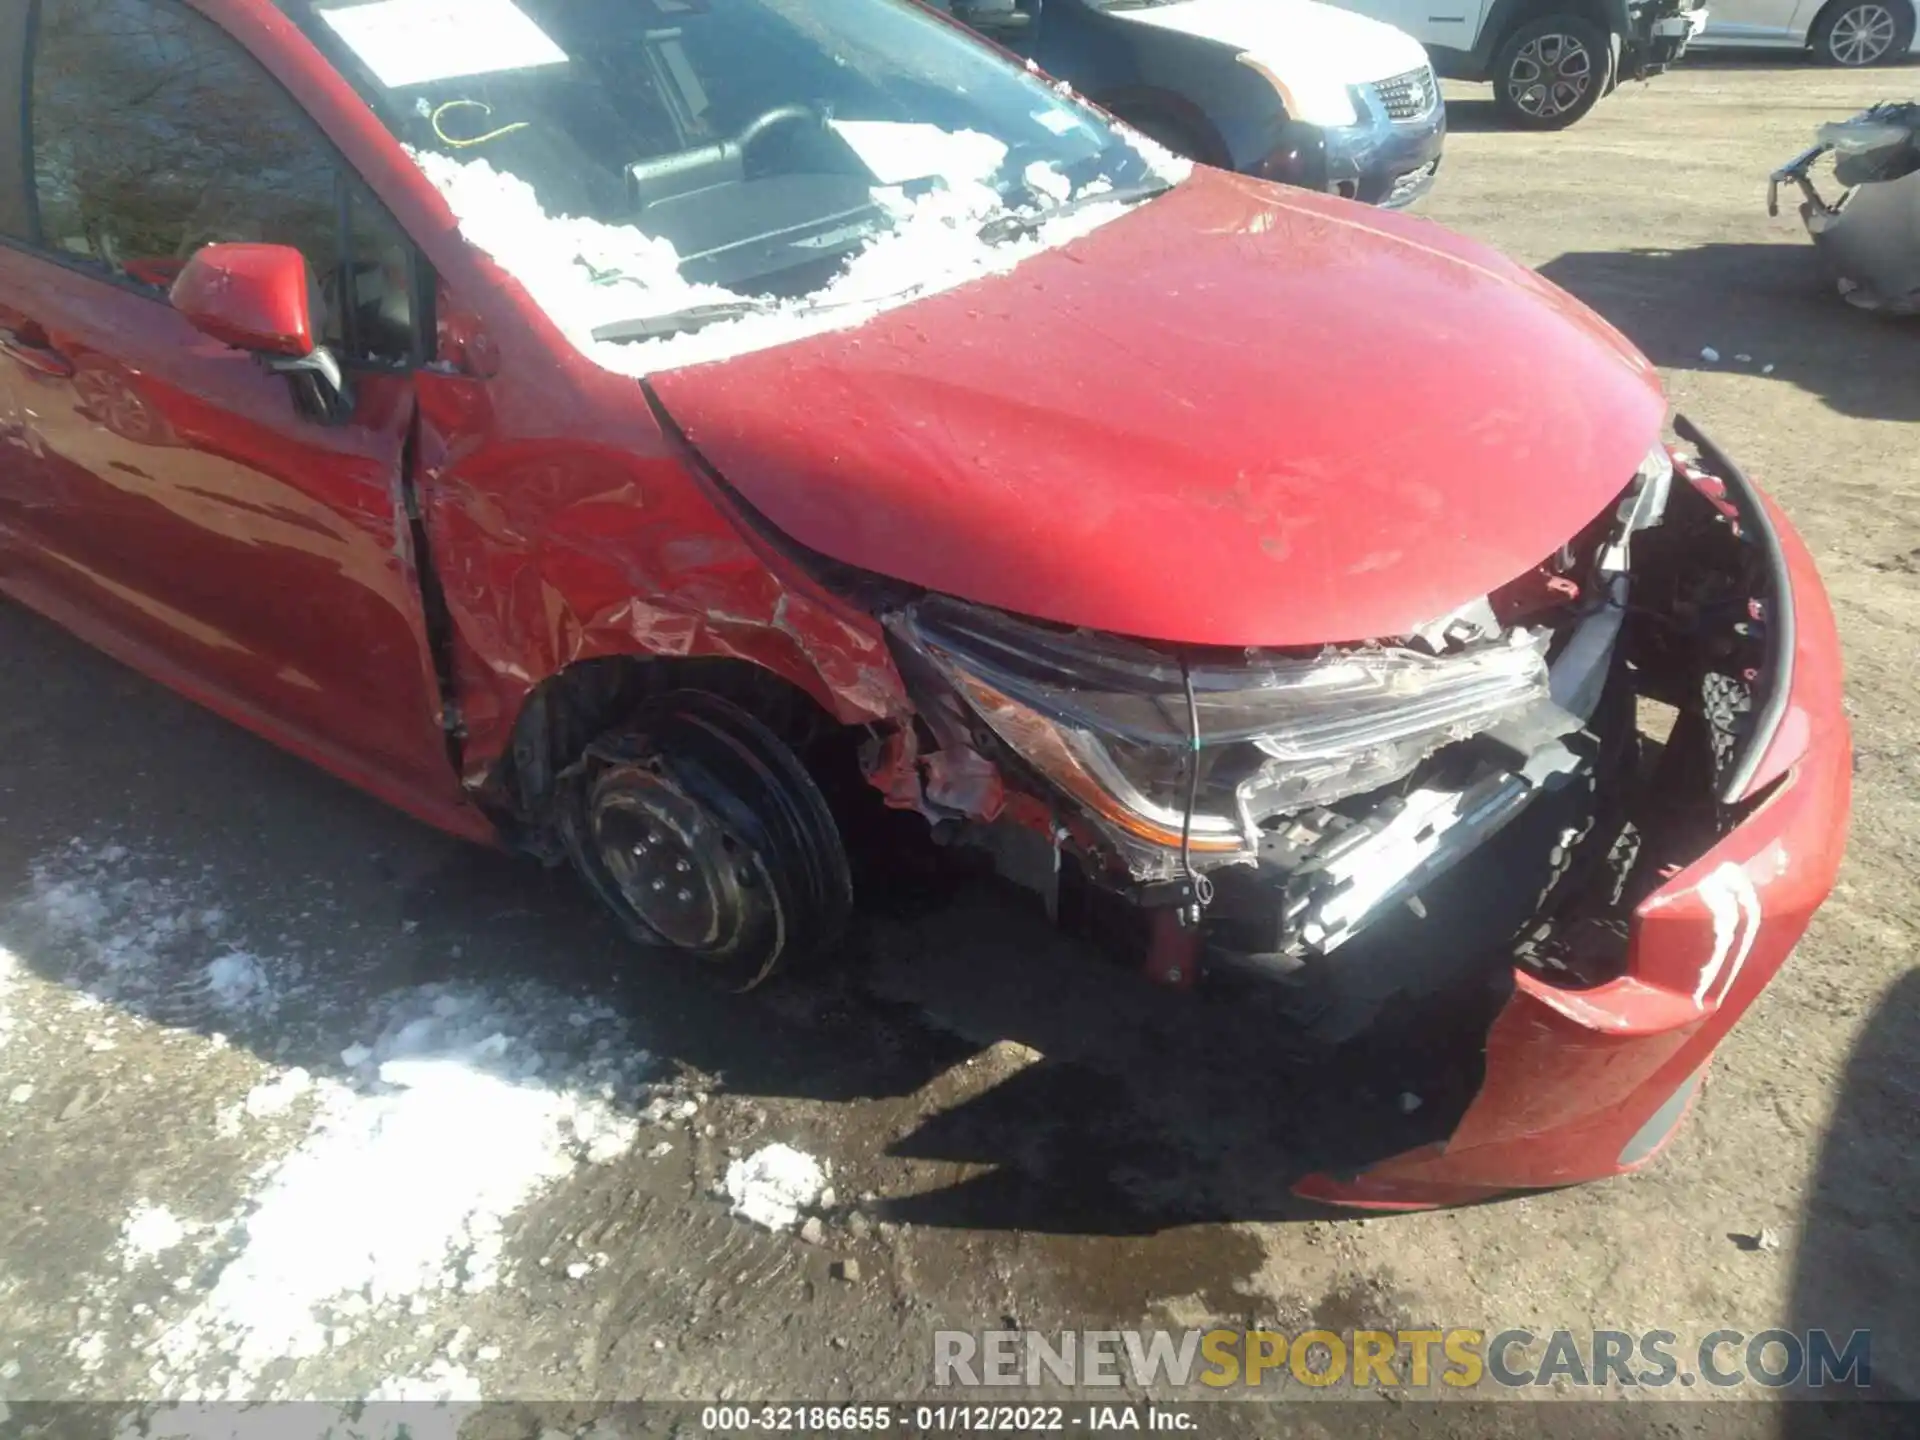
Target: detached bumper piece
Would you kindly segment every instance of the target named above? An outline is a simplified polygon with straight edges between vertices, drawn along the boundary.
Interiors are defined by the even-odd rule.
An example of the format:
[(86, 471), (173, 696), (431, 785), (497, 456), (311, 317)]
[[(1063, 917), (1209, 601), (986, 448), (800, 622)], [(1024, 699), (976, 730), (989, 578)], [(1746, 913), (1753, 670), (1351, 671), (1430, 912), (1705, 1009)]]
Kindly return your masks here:
[(1620, 961), (1599, 978), (1574, 965), (1514, 964), (1509, 995), (1486, 1037), (1484, 1080), (1450, 1137), (1347, 1174), (1311, 1175), (1295, 1187), (1302, 1196), (1348, 1206), (1392, 1210), (1463, 1203), (1517, 1189), (1577, 1183), (1635, 1169), (1655, 1155), (1683, 1119), (1716, 1046), (1781, 966), (1833, 885), (1841, 855), (1850, 788), (1851, 750), (1840, 698), (1839, 648), (1830, 607), (1803, 544), (1784, 519), (1706, 438), (1681, 421), (1681, 434), (1699, 446), (1702, 460), (1679, 470), (1743, 549), (1754, 633), (1763, 636), (1764, 659), (1731, 679), (1741, 689), (1738, 723), (1722, 731), (1711, 703), (1682, 714), (1667, 748), (1677, 753), (1685, 726), (1706, 726), (1712, 755), (1701, 800), (1718, 816), (1703, 841), (1666, 839), (1693, 849), (1657, 858), (1654, 887), (1631, 907)]
[(1705, 28), (1709, 13), (1707, 0), (1655, 0), (1639, 6), (1628, 5), (1628, 11), (1632, 26), (1621, 57), (1621, 77), (1629, 79), (1645, 79), (1668, 68), (1683, 55), (1693, 39)]
[[(1817, 144), (1769, 176), (1768, 212), (1777, 216), (1780, 186), (1790, 184), (1801, 193), (1800, 214), (1841, 296), (1856, 307), (1903, 315), (1920, 311), (1920, 104), (1881, 104), (1846, 121), (1821, 126)], [(1843, 188), (1833, 200), (1825, 199), (1812, 175), (1817, 161), (1832, 155), (1832, 180)]]

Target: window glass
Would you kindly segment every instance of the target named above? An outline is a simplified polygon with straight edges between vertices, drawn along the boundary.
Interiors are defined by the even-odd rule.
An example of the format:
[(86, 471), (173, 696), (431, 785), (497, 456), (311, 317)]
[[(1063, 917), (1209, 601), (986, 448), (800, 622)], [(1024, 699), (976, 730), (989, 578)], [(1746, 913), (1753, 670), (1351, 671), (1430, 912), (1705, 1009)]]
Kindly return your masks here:
[[(847, 259), (896, 224), (893, 199), (914, 200), (939, 187), (966, 188), (967, 202), (984, 213), (1143, 181), (1149, 164), (1090, 111), (911, 0), (276, 0), (335, 64), (444, 192), (460, 186), (524, 232), (549, 220), (587, 219), (623, 231), (598, 247), (671, 257), (678, 278), (747, 294), (806, 295), (831, 279)], [(592, 261), (613, 312), (640, 286), (679, 290), (612, 261)], [(473, 215), (458, 195), (449, 199), (464, 227)]]
[(32, 75), (33, 164), (42, 244), (72, 259), (91, 262), (133, 282), (164, 290), (194, 251), (211, 242), (242, 241), (287, 244), (303, 251), (323, 305), (315, 320), (323, 339), (358, 357), (407, 359), (413, 338), (407, 245), (390, 218), (366, 195), (342, 206), (346, 190), (338, 159), (302, 110), (254, 59), (210, 21), (173, 0), (41, 0)]

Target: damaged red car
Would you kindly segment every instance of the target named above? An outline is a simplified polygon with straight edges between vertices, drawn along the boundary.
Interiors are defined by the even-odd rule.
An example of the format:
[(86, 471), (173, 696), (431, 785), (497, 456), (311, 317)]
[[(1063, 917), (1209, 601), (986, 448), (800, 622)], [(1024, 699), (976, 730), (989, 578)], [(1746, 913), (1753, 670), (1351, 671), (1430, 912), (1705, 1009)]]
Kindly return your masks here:
[(1599, 1177), (1640, 1166), (1676, 1126), (1719, 1040), (1779, 968), (1835, 879), (1851, 763), (1833, 619), (1806, 550), (1777, 508), (1697, 429), (1662, 443), (1667, 408), (1651, 365), (1601, 320), (1528, 271), (1438, 226), (1183, 163), (917, 4), (883, 0), (0, 0), (0, 589), (142, 670), (438, 827), (575, 867), (633, 934), (740, 988), (833, 947), (854, 901), (849, 848), (868, 806), (981, 856), (1170, 985), (1269, 985), (1310, 1030), (1336, 1039), (1496, 984), (1479, 1088), (1448, 1138), (1300, 1189), (1345, 1204), (1411, 1208)]

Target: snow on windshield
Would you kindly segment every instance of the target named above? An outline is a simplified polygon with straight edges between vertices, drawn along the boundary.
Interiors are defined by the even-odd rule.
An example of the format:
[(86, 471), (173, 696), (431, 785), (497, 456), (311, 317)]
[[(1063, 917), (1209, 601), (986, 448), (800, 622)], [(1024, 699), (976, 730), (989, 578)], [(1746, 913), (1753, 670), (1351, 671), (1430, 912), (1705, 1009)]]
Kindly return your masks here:
[[(463, 161), (425, 150), (409, 152), (452, 209), (463, 236), (513, 275), (577, 348), (610, 371), (637, 376), (731, 357), (813, 335), (857, 326), (888, 309), (989, 275), (1005, 273), (1035, 254), (1065, 244), (1120, 216), (1126, 205), (1097, 201), (1110, 182), (1098, 179), (1078, 188), (1052, 166), (1032, 165), (1023, 177), (1037, 205), (1092, 200), (1007, 239), (984, 240), (979, 233), (985, 222), (1009, 213), (1009, 202), (986, 181), (1003, 164), (1007, 146), (984, 134), (867, 122), (851, 136), (841, 130), (883, 182), (872, 193), (891, 221), (849, 259), (831, 281), (802, 298), (767, 303), (745, 315), (659, 338), (618, 342), (593, 339), (596, 327), (710, 305), (739, 306), (744, 297), (730, 289), (685, 280), (674, 245), (632, 226), (546, 213), (530, 185), (480, 159)], [(910, 197), (900, 184), (886, 183), (894, 154), (912, 145), (921, 178), (935, 165), (937, 188)], [(1192, 166), (1141, 136), (1125, 132), (1157, 178), (1177, 185)]]

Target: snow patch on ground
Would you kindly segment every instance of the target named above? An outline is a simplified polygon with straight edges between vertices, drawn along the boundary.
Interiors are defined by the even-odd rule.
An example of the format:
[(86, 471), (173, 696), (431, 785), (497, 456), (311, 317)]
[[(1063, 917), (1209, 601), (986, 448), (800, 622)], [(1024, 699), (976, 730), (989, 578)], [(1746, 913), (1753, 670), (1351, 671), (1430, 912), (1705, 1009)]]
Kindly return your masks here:
[[(685, 281), (672, 243), (632, 227), (546, 213), (530, 185), (480, 159), (464, 161), (429, 151), (412, 152), (417, 164), (445, 198), (465, 237), (515, 277), (576, 347), (607, 370), (638, 376), (729, 357), (864, 323), (884, 311), (983, 277), (1010, 271), (1027, 258), (1085, 235), (1123, 214), (1121, 203), (1094, 203), (1046, 222), (1030, 233), (990, 243), (978, 234), (985, 221), (1009, 213), (1006, 201), (985, 182), (1005, 159), (1006, 146), (991, 137), (959, 131), (936, 151), (942, 185), (910, 198), (900, 185), (878, 185), (872, 195), (892, 221), (854, 254), (836, 277), (804, 299), (771, 303), (763, 310), (677, 335), (642, 341), (596, 342), (591, 333), (598, 326), (700, 306), (737, 304), (743, 298), (732, 290)], [(1171, 182), (1184, 178), (1192, 166), (1130, 131), (1126, 138)], [(1072, 193), (1062, 177), (1040, 166), (1035, 191), (1058, 203)]]
[(223, 1010), (234, 1011), (257, 1008), (271, 1003), (272, 994), (264, 967), (258, 958), (244, 951), (235, 951), (218, 957), (208, 964), (205, 973), (208, 988), (215, 1001)]
[[(652, 1062), (610, 1007), (531, 981), (415, 984), (328, 1014), (317, 1035), (284, 1013), (302, 968), (290, 957), (234, 943), (211, 874), (182, 874), (150, 856), (76, 843), (44, 858), (7, 920), (9, 937), (29, 936), (38, 966), (80, 992), (74, 1003), (90, 1030), (130, 1008), (205, 1035), (203, 1054), (229, 1049), (225, 1034), (208, 1032), (236, 1007), (247, 1011), (248, 1049), (264, 1058), (253, 1084), (214, 1112), (214, 1132), (241, 1142), (254, 1168), (234, 1177), (242, 1200), (230, 1213), (196, 1216), (174, 1196), (146, 1195), (126, 1213), (109, 1266), (94, 1277), (70, 1353), (90, 1374), (133, 1362), (153, 1394), (188, 1401), (298, 1398), (342, 1373), (368, 1375), (362, 1352), (386, 1357), (352, 1392), (369, 1399), (467, 1401), (479, 1398), (480, 1379), (426, 1337), (451, 1329), (440, 1317), (506, 1278), (511, 1221), (524, 1205), (585, 1167), (611, 1162), (635, 1149)], [(133, 1270), (151, 1278), (170, 1278), (166, 1301), (129, 1307), (122, 1288)], [(356, 1345), (356, 1363), (332, 1357), (323, 1371), (295, 1367), (346, 1345)]]
[(241, 1103), (241, 1108), (247, 1116), (256, 1119), (268, 1118), (286, 1113), (301, 1098), (313, 1090), (313, 1078), (306, 1069), (297, 1066), (254, 1087)]
[(14, 908), (13, 920), (45, 953), (46, 963), (62, 967), (64, 981), (77, 990), (75, 1005), (108, 1004), (142, 1017), (172, 1021), (214, 1013), (267, 1013), (296, 975), (225, 940), (227, 910), (209, 902), (207, 878), (166, 873), (166, 866), (119, 843), (97, 846), (78, 840), (34, 862), (27, 896)]
[(799, 1219), (802, 1210), (816, 1203), (826, 1183), (820, 1163), (810, 1155), (782, 1143), (775, 1143), (730, 1164), (723, 1182), (734, 1213), (770, 1230), (789, 1230)]
[[(348, 1078), (297, 1081), (291, 1072), (249, 1094), (247, 1110), (272, 1112), (311, 1090), (314, 1116), (305, 1140), (256, 1176), (257, 1189), (235, 1228), (240, 1247), (203, 1300), (162, 1335), (158, 1349), (168, 1375), (201, 1375), (213, 1359), (231, 1356), (221, 1378), (185, 1398), (251, 1399), (270, 1364), (323, 1355), (340, 1327), (422, 1311), (422, 1303), (488, 1290), (502, 1279), (505, 1224), (528, 1201), (581, 1166), (615, 1159), (632, 1148), (639, 1122), (618, 1107), (632, 1096), (645, 1056), (626, 1047), (612, 1013), (526, 984), (501, 994), (458, 985), (427, 985), (389, 997)], [(552, 1048), (584, 1029), (601, 1031), (584, 1061), (560, 1058)], [(418, 1381), (443, 1399), (468, 1398), (466, 1379), (450, 1374)]]
[(166, 1207), (140, 1202), (127, 1216), (121, 1229), (120, 1247), (125, 1265), (130, 1269), (154, 1259), (182, 1244), (188, 1237), (188, 1228)]

